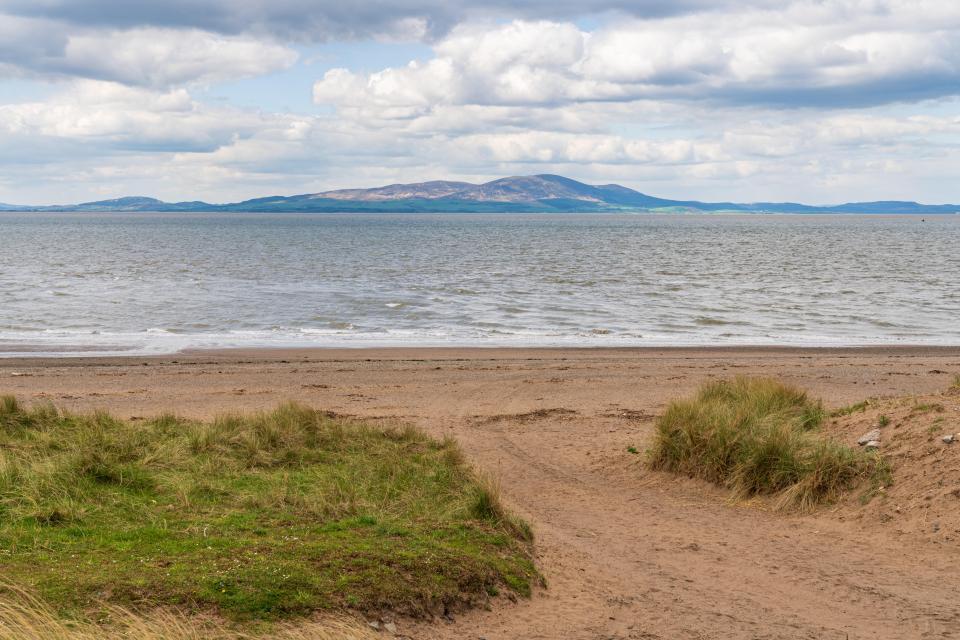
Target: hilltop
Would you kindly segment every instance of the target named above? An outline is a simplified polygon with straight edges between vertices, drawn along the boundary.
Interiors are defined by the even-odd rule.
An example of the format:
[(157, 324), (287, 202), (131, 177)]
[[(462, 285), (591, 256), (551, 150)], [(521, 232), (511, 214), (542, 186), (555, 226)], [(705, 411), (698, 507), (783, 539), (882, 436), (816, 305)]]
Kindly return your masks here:
[(480, 184), (454, 181), (432, 181), (408, 184), (396, 184), (366, 189), (344, 189), (290, 196), (272, 196), (225, 204), (213, 204), (200, 201), (169, 203), (146, 197), (126, 197), (71, 205), (43, 206), (0, 205), (0, 210), (27, 211), (203, 211), (258, 212), (467, 212), (486, 213), (509, 212), (599, 212), (648, 211), (668, 213), (697, 212), (788, 213), (874, 213), (927, 214), (960, 213), (960, 204), (926, 205), (911, 201), (858, 202), (824, 206), (814, 206), (788, 202), (741, 203), (667, 199), (651, 196), (617, 184), (591, 185), (558, 175), (540, 175), (507, 177)]

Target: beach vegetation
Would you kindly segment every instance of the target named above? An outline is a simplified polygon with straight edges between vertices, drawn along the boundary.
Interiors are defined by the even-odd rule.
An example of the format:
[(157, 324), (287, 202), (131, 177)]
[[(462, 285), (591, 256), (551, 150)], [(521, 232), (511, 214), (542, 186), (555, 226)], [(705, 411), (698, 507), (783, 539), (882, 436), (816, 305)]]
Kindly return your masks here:
[(863, 413), (870, 405), (870, 400), (864, 400), (859, 402), (838, 408), (830, 412), (830, 417), (841, 417), (853, 414), (854, 413)]
[(10, 396), (0, 399), (0, 555), (4, 581), (37, 596), (59, 614), (75, 615), (104, 603), (143, 612), (157, 608), (213, 612), (235, 622), (270, 620), (348, 609), (418, 615), (478, 603), (489, 593), (504, 591), (527, 596), (537, 575), (531, 559), (531, 528), (504, 507), (497, 488), (469, 468), (454, 440), (435, 441), (412, 427), (368, 424), (289, 403), (272, 411), (199, 421), (168, 415), (131, 422), (103, 413), (77, 415), (43, 404), (27, 408)]
[(819, 504), (837, 499), (843, 492), (864, 481), (879, 486), (890, 482), (889, 468), (880, 456), (830, 441), (818, 431), (825, 414), (821, 403), (811, 399), (803, 391), (770, 379), (738, 378), (734, 380), (712, 382), (704, 385), (693, 397), (672, 401), (658, 422), (649, 460), (652, 468), (685, 474), (729, 487), (737, 498), (765, 495), (775, 496), (777, 508), (811, 509)]
[(927, 402), (915, 403), (912, 409), (912, 413), (929, 413), (931, 412), (942, 413), (946, 411), (945, 407), (942, 403), (934, 402), (935, 403)]
[(365, 623), (347, 616), (332, 614), (308, 620), (282, 621), (241, 629), (235, 624), (216, 616), (197, 616), (171, 610), (157, 609), (147, 612), (137, 612), (116, 605), (102, 604), (82, 618), (66, 619), (47, 603), (21, 588), (10, 585), (0, 585), (0, 640), (375, 640), (379, 635)]

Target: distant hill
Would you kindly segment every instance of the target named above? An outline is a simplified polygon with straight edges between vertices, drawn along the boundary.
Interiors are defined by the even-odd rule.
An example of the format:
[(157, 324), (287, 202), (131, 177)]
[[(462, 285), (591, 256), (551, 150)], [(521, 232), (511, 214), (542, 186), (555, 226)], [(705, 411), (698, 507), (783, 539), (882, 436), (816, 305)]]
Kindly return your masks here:
[(689, 212), (917, 214), (960, 213), (960, 205), (925, 205), (914, 202), (888, 201), (815, 206), (787, 202), (779, 203), (715, 203), (657, 198), (617, 184), (591, 185), (557, 175), (542, 175), (508, 177), (481, 184), (450, 181), (433, 181), (410, 184), (395, 184), (369, 189), (346, 189), (291, 196), (273, 196), (226, 204), (211, 204), (199, 201), (168, 203), (148, 197), (129, 197), (64, 206), (24, 207), (0, 204), (0, 209), (24, 211), (216, 211), (243, 212), (448, 212), (619, 212), (630, 211)]
[(148, 197), (124, 197), (120, 198), (91, 202), (72, 205), (47, 207), (43, 209), (50, 211), (184, 211), (199, 211), (216, 209), (216, 205), (200, 202), (167, 203), (157, 199)]

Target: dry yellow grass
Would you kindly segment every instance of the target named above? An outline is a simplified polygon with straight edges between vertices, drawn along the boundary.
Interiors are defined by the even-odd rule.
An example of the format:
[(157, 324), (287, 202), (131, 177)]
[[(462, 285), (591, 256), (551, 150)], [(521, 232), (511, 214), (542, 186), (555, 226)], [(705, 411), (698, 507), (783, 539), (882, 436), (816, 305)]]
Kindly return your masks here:
[(231, 627), (225, 622), (208, 616), (191, 617), (172, 611), (157, 611), (147, 614), (137, 614), (123, 608), (106, 604), (99, 608), (96, 620), (68, 621), (57, 616), (46, 604), (19, 588), (4, 585), (0, 594), (0, 640), (297, 640), (370, 640), (379, 637), (361, 622), (343, 617), (329, 617), (322, 620), (273, 625), (269, 632), (259, 633), (243, 632)]

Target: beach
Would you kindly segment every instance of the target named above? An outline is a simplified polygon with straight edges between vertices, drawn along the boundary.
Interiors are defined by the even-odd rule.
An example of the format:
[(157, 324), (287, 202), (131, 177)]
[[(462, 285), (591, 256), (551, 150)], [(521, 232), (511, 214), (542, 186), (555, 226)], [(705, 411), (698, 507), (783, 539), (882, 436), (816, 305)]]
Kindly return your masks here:
[(909, 0), (400, 2), (0, 0), (0, 585), (1, 640), (960, 640), (960, 0)]
[[(960, 624), (954, 601), (960, 560), (960, 532), (944, 527), (930, 534), (912, 515), (908, 525), (898, 525), (893, 505), (837, 505), (806, 515), (775, 513), (762, 501), (731, 503), (725, 490), (690, 479), (646, 470), (642, 455), (656, 419), (670, 399), (691, 392), (704, 381), (739, 376), (772, 376), (807, 390), (831, 409), (873, 398), (927, 397), (944, 392), (960, 369), (960, 347), (902, 347), (799, 349), (759, 348), (572, 349), (426, 348), (189, 351), (165, 356), (130, 357), (12, 358), (0, 360), (0, 392), (30, 403), (45, 401), (76, 411), (106, 410), (132, 421), (170, 411), (191, 419), (270, 408), (286, 400), (387, 424), (410, 423), (436, 436), (452, 436), (460, 442), (470, 463), (499, 482), (506, 503), (533, 524), (538, 563), (547, 585), (528, 600), (495, 602), (490, 611), (455, 612), (450, 619), (430, 622), (399, 621), (400, 631), (414, 638), (740, 638), (949, 637)], [(960, 430), (960, 416), (948, 402), (942, 418)], [(956, 467), (956, 449), (945, 454), (948, 470)]]

